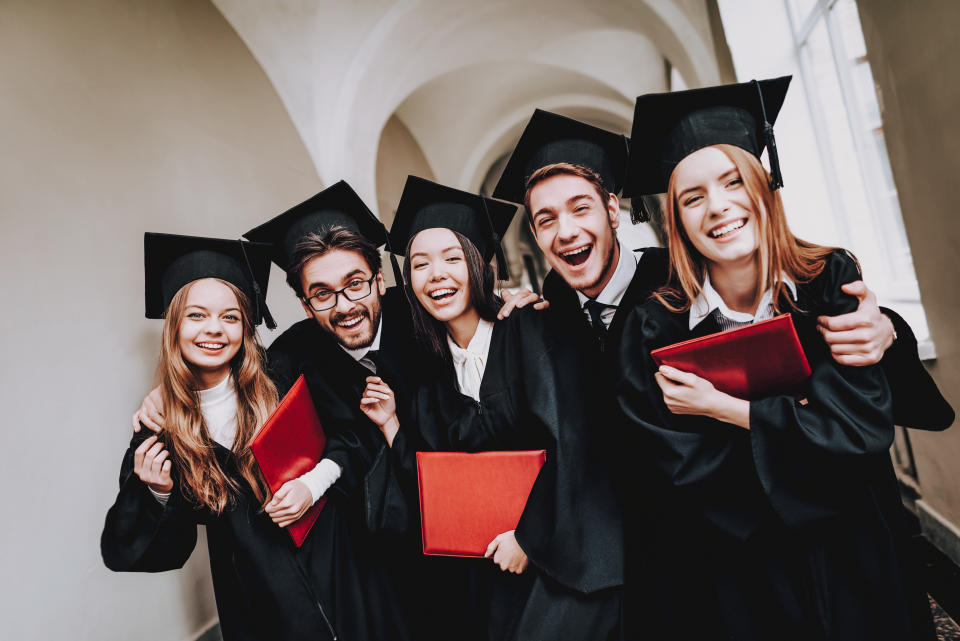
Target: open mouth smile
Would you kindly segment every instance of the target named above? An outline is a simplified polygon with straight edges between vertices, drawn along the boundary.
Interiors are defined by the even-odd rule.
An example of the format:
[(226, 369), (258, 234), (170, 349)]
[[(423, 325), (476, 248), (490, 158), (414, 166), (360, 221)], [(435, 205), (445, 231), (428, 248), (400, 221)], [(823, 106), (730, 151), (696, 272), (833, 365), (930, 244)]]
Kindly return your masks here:
[(446, 302), (458, 292), (459, 289), (447, 287), (445, 288), (439, 288), (428, 292), (428, 296), (433, 300), (439, 302)]
[(347, 329), (351, 329), (355, 327), (366, 318), (366, 313), (360, 313), (358, 314), (338, 319), (333, 323), (335, 326)]
[(748, 221), (745, 217), (722, 225), (714, 228), (709, 231), (708, 234), (711, 238), (717, 239), (722, 238), (729, 234), (734, 232), (744, 227)]
[(225, 343), (207, 342), (198, 342), (194, 344), (203, 350), (211, 352), (218, 352), (227, 346)]
[(590, 244), (559, 252), (560, 257), (568, 264), (572, 266), (577, 266), (581, 265), (587, 261), (592, 252), (593, 246), (594, 245)]

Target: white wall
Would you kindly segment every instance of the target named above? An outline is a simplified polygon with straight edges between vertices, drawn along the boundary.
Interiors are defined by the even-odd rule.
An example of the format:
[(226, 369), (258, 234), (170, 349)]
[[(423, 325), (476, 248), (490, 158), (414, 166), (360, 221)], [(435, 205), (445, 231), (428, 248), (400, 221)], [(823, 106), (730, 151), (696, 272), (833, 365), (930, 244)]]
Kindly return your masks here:
[[(143, 319), (142, 234), (147, 230), (233, 237), (321, 188), (309, 157), (274, 90), (246, 48), (212, 4), (190, 0), (102, 0), (79, 3), (38, 0), (5, 0), (0, 7), (0, 269), (2, 276), (0, 406), (4, 408), (0, 444), (5, 513), (0, 538), (0, 636), (4, 639), (94, 641), (191, 639), (215, 617), (204, 542), (184, 571), (154, 575), (110, 573), (101, 563), (98, 541), (104, 516), (115, 495), (120, 460), (130, 436), (129, 417), (152, 384), (161, 322)], [(280, 279), (274, 279), (271, 301), (281, 323), (302, 315)]]

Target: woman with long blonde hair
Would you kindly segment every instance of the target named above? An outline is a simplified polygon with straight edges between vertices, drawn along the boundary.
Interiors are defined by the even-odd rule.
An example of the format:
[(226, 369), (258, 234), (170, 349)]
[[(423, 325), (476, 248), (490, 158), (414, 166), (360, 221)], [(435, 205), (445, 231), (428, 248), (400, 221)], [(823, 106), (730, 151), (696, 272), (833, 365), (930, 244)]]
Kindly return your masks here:
[(179, 568), (187, 561), (196, 543), (198, 525), (205, 525), (222, 638), (260, 641), (334, 639), (340, 633), (355, 639), (370, 639), (367, 628), (371, 615), (364, 602), (365, 577), (335, 500), (328, 503), (299, 549), (283, 528), (294, 521), (316, 500), (289, 501), (294, 494), (312, 495), (317, 469), (283, 485), (273, 497), (253, 457), (250, 443), (277, 403), (277, 392), (264, 367), (265, 354), (254, 330), (265, 310), (263, 297), (269, 272), (268, 244), (157, 234), (145, 234), (147, 318), (164, 318), (158, 376), (164, 411), (164, 429), (156, 435), (145, 429), (134, 435), (121, 467), (119, 495), (108, 513), (100, 544), (105, 564), (112, 570), (154, 572)]
[[(659, 482), (647, 545), (652, 549), (643, 579), (655, 586), (650, 625), (660, 639), (898, 640), (932, 638), (930, 614), (906, 550), (902, 509), (888, 453), (894, 435), (890, 391), (880, 366), (852, 367), (837, 364), (815, 327), (817, 315), (838, 315), (856, 309), (857, 300), (843, 291), (844, 284), (861, 278), (857, 262), (848, 252), (799, 240), (789, 231), (778, 190), (781, 180), (771, 125), (783, 102), (790, 78), (639, 97), (632, 141), (635, 194), (666, 193), (664, 224), (669, 238), (670, 276), (667, 284), (628, 314), (620, 356), (621, 375), (616, 392), (629, 429), (640, 430), (646, 454)], [(748, 400), (721, 392), (703, 377), (656, 364), (649, 353), (656, 348), (756, 322), (789, 312), (813, 374), (798, 392)], [(771, 173), (766, 171), (758, 158), (765, 147), (770, 151)]]

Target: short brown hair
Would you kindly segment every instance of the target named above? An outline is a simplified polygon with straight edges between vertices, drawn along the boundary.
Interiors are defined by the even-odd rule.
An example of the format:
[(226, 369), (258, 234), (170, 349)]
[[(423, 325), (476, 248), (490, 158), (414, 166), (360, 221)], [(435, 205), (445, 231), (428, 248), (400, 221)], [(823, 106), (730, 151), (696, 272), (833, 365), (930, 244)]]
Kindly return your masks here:
[(286, 280), (288, 284), (300, 298), (304, 298), (301, 279), (302, 271), (308, 262), (333, 250), (341, 250), (359, 253), (363, 258), (374, 275), (380, 272), (382, 263), (379, 251), (368, 239), (354, 231), (342, 226), (334, 226), (322, 234), (314, 233), (308, 233), (296, 244), (288, 265)]
[(580, 165), (569, 163), (554, 163), (540, 168), (529, 177), (526, 183), (524, 198), (524, 205), (528, 220), (532, 225), (533, 221), (533, 213), (530, 208), (530, 194), (534, 186), (547, 179), (557, 175), (570, 175), (582, 178), (592, 184), (604, 205), (609, 202), (610, 193), (606, 188), (598, 174), (591, 169)]

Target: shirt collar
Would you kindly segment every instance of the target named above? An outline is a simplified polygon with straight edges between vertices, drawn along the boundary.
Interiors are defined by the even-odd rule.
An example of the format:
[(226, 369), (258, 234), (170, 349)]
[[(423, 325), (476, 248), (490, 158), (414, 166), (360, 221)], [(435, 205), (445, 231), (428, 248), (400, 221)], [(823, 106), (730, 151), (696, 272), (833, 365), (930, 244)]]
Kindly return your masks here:
[[(610, 280), (595, 300), (600, 303), (612, 307), (618, 307), (635, 275), (638, 263), (635, 253), (624, 248), (617, 238), (619, 249), (619, 257), (616, 269)], [(591, 299), (580, 291), (576, 290), (581, 307)]]
[[(725, 317), (736, 322), (754, 322), (756, 315), (743, 312), (739, 312), (729, 309), (720, 296), (713, 287), (708, 273), (706, 272), (701, 292), (693, 302), (690, 309), (689, 320), (689, 329), (693, 329), (709, 315), (716, 310)], [(793, 280), (785, 273), (781, 272), (780, 279), (787, 287), (793, 300), (797, 298), (796, 286)], [(761, 298), (757, 308), (758, 313), (767, 306), (772, 304), (772, 289), (767, 289)]]
[(485, 359), (488, 353), (491, 340), (493, 324), (492, 322), (480, 319), (476, 330), (467, 347), (462, 349), (453, 339), (448, 333), (447, 337), (447, 341), (454, 363), (460, 363), (466, 360), (467, 356), (473, 356)]
[(364, 347), (352, 349), (340, 345), (341, 348), (355, 360), (359, 361), (366, 356), (369, 351), (379, 350), (379, 348), (383, 323), (383, 316), (381, 312), (381, 315), (375, 336), (371, 344)]

